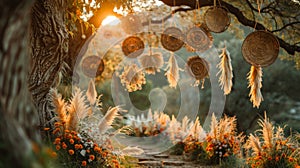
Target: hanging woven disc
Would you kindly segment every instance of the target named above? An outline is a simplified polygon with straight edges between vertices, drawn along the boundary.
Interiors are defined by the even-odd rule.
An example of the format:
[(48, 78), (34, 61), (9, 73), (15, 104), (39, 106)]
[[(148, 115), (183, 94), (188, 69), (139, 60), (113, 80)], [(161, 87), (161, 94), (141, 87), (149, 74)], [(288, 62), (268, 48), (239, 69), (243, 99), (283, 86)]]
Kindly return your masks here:
[(216, 33), (220, 33), (225, 31), (228, 27), (230, 24), (230, 17), (229, 17), (227, 9), (223, 7), (218, 7), (214, 6), (214, 7), (209, 8), (206, 12), (204, 16), (204, 20), (206, 25), (209, 30)]
[(139, 37), (135, 36), (132, 36), (128, 37), (123, 41), (122, 46), (122, 50), (125, 55), (126, 56), (130, 58), (135, 58), (142, 54), (144, 50), (144, 43)]
[(132, 14), (130, 14), (126, 16), (121, 19), (121, 26), (124, 31), (128, 34), (135, 34), (141, 31), (143, 27), (142, 25), (141, 18), (140, 20), (139, 16)]
[(104, 64), (103, 60), (99, 57), (94, 55), (93, 56), (89, 56), (83, 59), (83, 60), (81, 64), (82, 70), (85, 75), (91, 78), (93, 78), (101, 75), (104, 70)]
[(168, 27), (168, 28), (164, 30), (163, 34), (161, 36), (161, 42), (163, 47), (167, 50), (175, 52), (176, 51), (180, 49), (184, 44), (183, 38), (184, 36), (182, 32), (179, 28), (173, 27)]
[(213, 38), (209, 31), (208, 31), (202, 26), (194, 26), (187, 31), (186, 36), (186, 41), (187, 45), (194, 49), (195, 50), (201, 52), (203, 52), (212, 47), (213, 42)]
[(265, 67), (271, 65), (277, 59), (279, 51), (279, 47), (280, 47), (279, 43), (277, 39), (272, 33), (265, 31), (259, 30), (261, 31), (256, 31), (248, 35), (244, 41), (242, 45), (242, 53), (245, 60), (252, 65), (257, 66)]
[(194, 57), (190, 57), (187, 62), (189, 73), (198, 80), (200, 81), (209, 76), (209, 66), (208, 62), (204, 59), (198, 56), (192, 56)]

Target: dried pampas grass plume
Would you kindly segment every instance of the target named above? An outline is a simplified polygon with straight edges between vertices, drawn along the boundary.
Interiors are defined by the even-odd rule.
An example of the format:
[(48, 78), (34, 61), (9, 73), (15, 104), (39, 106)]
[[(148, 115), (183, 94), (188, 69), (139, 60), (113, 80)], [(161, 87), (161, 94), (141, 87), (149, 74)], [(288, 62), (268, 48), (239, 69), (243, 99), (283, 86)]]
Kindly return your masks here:
[(232, 79), (233, 77), (232, 68), (230, 54), (226, 48), (226, 47), (222, 49), (222, 52), (220, 56), (221, 60), (221, 62), (217, 65), (219, 69), (218, 75), (219, 74), (221, 74), (219, 78), (219, 81), (222, 88), (224, 92), (224, 95), (228, 95), (231, 91), (232, 85)]
[(167, 72), (165, 74), (167, 77), (169, 84), (170, 87), (176, 88), (177, 84), (179, 80), (179, 70), (180, 70), (178, 66), (177, 61), (173, 53), (172, 53), (169, 59), (167, 67)]
[(124, 112), (126, 111), (122, 109), (118, 106), (111, 108), (109, 108), (105, 115), (100, 121), (98, 125), (100, 135), (101, 134), (103, 134), (108, 130), (109, 126), (111, 126), (115, 118), (117, 117), (119, 111), (120, 112)]
[(88, 102), (89, 100), (90, 105), (94, 105), (96, 103), (97, 97), (97, 92), (95, 87), (95, 83), (93, 79), (90, 79), (87, 91), (86, 94)]
[(266, 112), (264, 114), (264, 120), (260, 119), (258, 123), (259, 123), (259, 124), (262, 129), (260, 129), (261, 134), (262, 133), (265, 145), (269, 148), (272, 148), (273, 146), (273, 139), (274, 131), (274, 127), (267, 117)]
[(63, 98), (62, 100), (62, 95), (58, 93), (57, 89), (51, 88), (49, 92), (50, 97), (50, 101), (51, 103), (54, 107), (55, 108), (54, 111), (58, 116), (59, 119), (61, 123), (65, 123), (66, 121), (66, 104), (64, 100)]
[(248, 75), (249, 85), (248, 87), (252, 88), (250, 90), (249, 97), (250, 95), (250, 100), (253, 104), (253, 107), (259, 107), (261, 102), (263, 101), (263, 97), (260, 89), (262, 88), (262, 68), (260, 67), (255, 66), (251, 66), (251, 69)]
[(67, 122), (67, 127), (70, 131), (71, 130), (77, 131), (79, 120), (83, 119), (84, 118), (88, 115), (88, 107), (86, 104), (85, 98), (82, 91), (78, 88), (76, 88), (72, 95), (72, 96), (69, 107), (68, 108), (69, 116)]

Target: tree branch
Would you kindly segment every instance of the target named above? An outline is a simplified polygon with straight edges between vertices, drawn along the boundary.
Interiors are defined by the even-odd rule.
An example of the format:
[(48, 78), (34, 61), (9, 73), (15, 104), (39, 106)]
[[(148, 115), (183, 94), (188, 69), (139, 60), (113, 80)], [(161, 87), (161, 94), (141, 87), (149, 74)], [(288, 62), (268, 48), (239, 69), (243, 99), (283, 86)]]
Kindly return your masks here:
[(270, 31), (274, 33), (275, 32), (281, 31), (287, 27), (290, 26), (297, 24), (300, 24), (300, 21), (296, 21), (298, 22), (292, 22), (285, 25), (281, 28), (276, 30)]
[[(252, 20), (250, 20), (246, 17), (243, 14), (239, 9), (228, 3), (223, 1), (220, 1), (221, 5), (227, 8), (229, 12), (233, 14), (238, 20), (240, 23), (246, 26), (254, 28), (257, 30), (265, 30), (271, 32), (270, 30), (269, 30), (263, 25)], [(177, 0), (160, 0), (167, 5), (171, 6), (175, 6), (186, 5), (190, 7), (195, 9), (196, 7), (196, 3), (195, 1)], [(290, 55), (294, 55), (296, 51), (297, 52), (300, 52), (300, 46), (292, 45), (286, 42), (282, 39), (276, 36), (280, 44), (280, 47), (287, 51)], [(200, 7), (209, 6), (213, 6), (213, 1), (211, 0), (199, 0), (200, 4)]]
[[(183, 11), (184, 12), (192, 10), (195, 10), (191, 8), (180, 8), (182, 7), (178, 8), (172, 11), (173, 12), (162, 19), (160, 20), (151, 20), (151, 23), (156, 24), (161, 24), (165, 22), (172, 17), (172, 14)], [(147, 22), (143, 22), (142, 25), (145, 26), (150, 24), (149, 19)]]

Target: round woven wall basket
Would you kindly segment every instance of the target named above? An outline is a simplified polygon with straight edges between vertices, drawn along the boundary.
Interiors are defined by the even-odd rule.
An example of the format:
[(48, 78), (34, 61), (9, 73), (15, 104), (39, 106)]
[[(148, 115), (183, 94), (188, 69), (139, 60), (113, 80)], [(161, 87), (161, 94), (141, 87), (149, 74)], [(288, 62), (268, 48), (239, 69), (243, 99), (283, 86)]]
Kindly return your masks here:
[(196, 80), (200, 80), (204, 79), (204, 78), (209, 76), (209, 66), (208, 62), (204, 59), (198, 56), (192, 56), (194, 57), (190, 57), (187, 62), (188, 67), (188, 71), (191, 75), (192, 76), (196, 78)]
[(203, 52), (211, 48), (213, 44), (213, 38), (211, 34), (207, 29), (202, 26), (194, 26), (187, 31), (186, 36), (186, 41), (187, 45), (196, 51)]
[(251, 65), (264, 67), (268, 66), (275, 62), (278, 56), (280, 46), (278, 41), (276, 37), (271, 33), (266, 31), (260, 30), (252, 33), (247, 36), (242, 45), (242, 54), (245, 60)]
[(144, 49), (144, 43), (139, 37), (135, 36), (130, 36), (125, 39), (122, 44), (122, 50), (125, 56), (129, 57), (130, 58), (135, 58), (139, 56), (143, 53)]
[(230, 24), (230, 18), (227, 9), (223, 7), (218, 7), (214, 6), (214, 7), (209, 8), (206, 12), (204, 16), (204, 20), (206, 25), (209, 30), (216, 33), (220, 33), (226, 31), (228, 27)]
[(180, 49), (184, 44), (184, 40), (183, 42), (184, 35), (180, 29), (175, 27), (169, 27), (165, 29), (161, 36), (161, 43), (163, 47), (167, 50), (174, 52)]
[(102, 59), (100, 57), (93, 55), (94, 56), (89, 56), (84, 58), (81, 64), (82, 72), (88, 77), (93, 78), (99, 76), (103, 73), (104, 69), (104, 63)]

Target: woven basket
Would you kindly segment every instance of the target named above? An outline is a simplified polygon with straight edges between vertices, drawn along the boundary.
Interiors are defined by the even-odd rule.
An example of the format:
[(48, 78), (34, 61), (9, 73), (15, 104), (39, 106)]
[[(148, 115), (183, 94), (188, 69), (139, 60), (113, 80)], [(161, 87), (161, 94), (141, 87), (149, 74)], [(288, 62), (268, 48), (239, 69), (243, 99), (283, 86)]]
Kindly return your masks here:
[(279, 43), (277, 39), (272, 33), (265, 31), (259, 30), (261, 31), (256, 31), (248, 35), (244, 41), (242, 45), (242, 53), (245, 60), (251, 65), (265, 67), (271, 65), (277, 59), (279, 51), (279, 47), (280, 47)]
[(89, 56), (84, 58), (81, 64), (82, 72), (88, 77), (93, 78), (101, 75), (104, 70), (104, 63), (102, 59), (100, 57), (93, 55), (94, 56)]
[(204, 20), (206, 25), (209, 30), (216, 33), (220, 33), (225, 31), (228, 27), (230, 24), (230, 17), (229, 17), (227, 9), (223, 7), (210, 7), (206, 12), (204, 16)]
[(122, 50), (125, 55), (126, 56), (130, 58), (135, 58), (139, 56), (143, 53), (144, 49), (144, 43), (139, 37), (135, 36), (131, 36), (129, 37), (128, 37), (123, 41), (122, 46)]
[(178, 50), (184, 45), (184, 40), (183, 42), (184, 35), (180, 29), (175, 27), (170, 27), (166, 28), (161, 36), (161, 43), (163, 47), (167, 50), (174, 52)]
[(188, 71), (191, 75), (192, 76), (196, 78), (196, 80), (201, 80), (209, 76), (209, 66), (208, 62), (204, 59), (198, 56), (194, 56), (189, 58), (188, 59), (187, 63), (188, 67)]
[(189, 29), (186, 34), (186, 44), (190, 47), (196, 51), (201, 52), (203, 52), (211, 48), (213, 44), (213, 38), (210, 32), (202, 25), (203, 26), (195, 26)]

